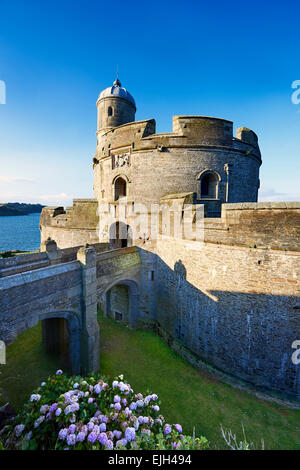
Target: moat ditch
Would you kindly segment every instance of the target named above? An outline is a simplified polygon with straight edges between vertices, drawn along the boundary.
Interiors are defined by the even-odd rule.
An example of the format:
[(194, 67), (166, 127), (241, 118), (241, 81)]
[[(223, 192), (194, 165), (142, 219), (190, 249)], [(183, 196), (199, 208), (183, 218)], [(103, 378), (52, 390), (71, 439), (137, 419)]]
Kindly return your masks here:
[[(158, 336), (150, 331), (133, 330), (118, 322), (99, 314), (99, 321), (101, 325), (101, 372), (107, 376), (113, 377), (122, 373), (135, 389), (144, 392), (151, 386), (151, 390), (159, 395), (162, 401), (162, 412), (168, 421), (173, 423), (180, 422), (187, 433), (192, 433), (194, 428), (197, 435), (204, 435), (209, 439), (212, 448), (225, 448), (220, 430), (220, 426), (231, 430), (242, 438), (242, 426), (244, 426), (248, 439), (252, 440), (260, 447), (262, 438), (267, 449), (300, 449), (300, 411), (290, 409), (265, 401), (213, 378), (208, 372), (196, 369), (174, 351)], [(21, 334), (15, 342), (7, 348), (7, 365), (0, 365), (0, 386), (1, 392), (0, 405), (9, 401), (17, 409), (28, 399), (31, 392), (46, 377), (62, 366), (60, 357), (45, 353), (42, 343), (42, 329), (41, 324)]]

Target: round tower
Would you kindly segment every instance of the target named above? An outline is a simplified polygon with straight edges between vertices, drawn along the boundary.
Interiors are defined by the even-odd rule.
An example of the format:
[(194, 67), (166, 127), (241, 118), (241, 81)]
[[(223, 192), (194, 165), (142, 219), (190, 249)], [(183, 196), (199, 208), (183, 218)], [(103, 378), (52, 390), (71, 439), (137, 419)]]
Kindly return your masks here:
[(112, 128), (117, 127), (123, 124), (135, 121), (135, 116), (136, 108), (135, 101), (131, 94), (122, 86), (118, 78), (114, 82), (112, 87), (109, 87), (102, 91), (99, 96), (97, 102), (98, 119), (97, 120), (97, 133), (103, 134), (103, 133)]

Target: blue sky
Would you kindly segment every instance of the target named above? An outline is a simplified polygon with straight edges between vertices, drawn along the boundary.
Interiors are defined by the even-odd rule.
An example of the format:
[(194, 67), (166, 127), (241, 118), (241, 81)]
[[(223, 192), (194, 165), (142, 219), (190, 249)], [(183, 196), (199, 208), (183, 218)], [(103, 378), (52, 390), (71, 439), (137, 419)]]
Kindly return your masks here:
[(100, 91), (113, 83), (118, 65), (121, 82), (135, 97), (138, 109), (136, 119), (156, 118), (158, 132), (171, 131), (173, 114), (194, 114), (214, 116), (233, 120), (235, 127), (246, 126), (258, 133), (263, 160), (261, 171), (260, 200), (300, 200), (299, 175), (300, 145), (300, 104), (292, 104), (292, 83), (300, 78), (300, 2), (253, 1), (249, 2), (222, 1), (206, 2), (189, 0), (115, 1), (0, 0), (0, 79), (6, 83), (6, 104), (0, 104), (0, 202), (10, 201), (39, 202), (50, 205), (71, 205), (73, 197), (93, 197), (92, 157), (95, 149), (96, 115), (95, 102)]

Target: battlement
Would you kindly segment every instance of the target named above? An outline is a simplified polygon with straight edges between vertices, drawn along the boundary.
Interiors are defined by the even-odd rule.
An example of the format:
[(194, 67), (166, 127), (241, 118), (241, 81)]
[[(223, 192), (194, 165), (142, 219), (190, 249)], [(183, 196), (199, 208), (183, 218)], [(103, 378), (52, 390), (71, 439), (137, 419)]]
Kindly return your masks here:
[(73, 206), (67, 207), (65, 211), (62, 206), (55, 207), (51, 206), (43, 208), (41, 215), (40, 222), (41, 226), (52, 226), (59, 227), (96, 229), (98, 218), (97, 214), (98, 204), (97, 199), (73, 199)]
[[(221, 218), (205, 218), (203, 222), (203, 241), (209, 243), (251, 248), (259, 248), (277, 250), (300, 252), (299, 242), (300, 236), (300, 202), (262, 202), (258, 203), (246, 203), (222, 204), (221, 209)], [(182, 214), (182, 228), (183, 238), (185, 238), (184, 226), (185, 222), (184, 215), (185, 210), (190, 210), (195, 224), (196, 218), (196, 211), (202, 204), (195, 204), (195, 194), (191, 193), (185, 194), (175, 194), (166, 196), (160, 199), (161, 207), (165, 206), (169, 206), (170, 210), (170, 237), (174, 236), (173, 227), (178, 213)], [(194, 225), (192, 233), (196, 234), (196, 230)], [(190, 218), (189, 216), (186, 223), (189, 223)], [(191, 242), (196, 241), (192, 239)]]
[[(300, 225), (300, 202), (261, 202), (257, 203), (229, 203), (221, 205), (221, 218), (205, 218), (203, 226), (205, 242), (223, 245), (242, 246), (250, 248), (261, 248), (278, 250), (299, 251)], [(65, 213), (62, 207), (48, 207), (44, 208), (41, 215), (42, 235), (42, 241), (49, 236), (57, 240), (60, 248), (84, 243), (84, 236), (91, 243), (96, 243), (98, 239), (97, 232), (98, 217), (97, 212), (98, 204), (97, 200), (81, 200), (75, 199), (73, 207), (67, 208)], [(177, 211), (182, 214), (187, 206), (192, 209), (194, 221), (197, 207), (204, 204), (196, 200), (196, 194), (191, 192), (164, 195), (160, 200), (160, 207), (170, 206), (171, 212), (171, 237)], [(128, 214), (132, 203), (128, 200)]]
[(145, 137), (146, 137), (155, 133), (156, 123), (154, 119), (147, 120), (137, 121), (127, 123), (117, 127), (110, 129), (103, 133), (97, 132), (97, 147), (93, 162), (95, 165), (99, 159), (109, 156), (113, 149), (127, 148), (134, 149), (136, 143)]
[(222, 216), (221, 220), (226, 231), (226, 236), (222, 237), (215, 231), (208, 235), (209, 239), (215, 243), (221, 242), (236, 245), (243, 245), (255, 248), (262, 248), (300, 252), (299, 242), (300, 236), (300, 202), (259, 202), (257, 203), (248, 203), (226, 204), (222, 204)]
[(173, 132), (187, 137), (192, 141), (206, 145), (231, 145), (233, 136), (233, 125), (232, 121), (217, 118), (201, 116), (173, 116)]
[(235, 149), (249, 155), (254, 155), (260, 160), (260, 154), (257, 135), (251, 130), (243, 126), (237, 130), (237, 137), (233, 137), (233, 122), (225, 119), (203, 116), (184, 116), (173, 116), (173, 127), (172, 132), (164, 133), (155, 133), (156, 127), (156, 123), (154, 119), (145, 120), (134, 122), (130, 122), (108, 130), (104, 132), (97, 131), (97, 146), (95, 155), (93, 160), (94, 166), (101, 159), (109, 157), (115, 151), (125, 150), (133, 153), (137, 151), (156, 149), (163, 151), (164, 148), (211, 147)]

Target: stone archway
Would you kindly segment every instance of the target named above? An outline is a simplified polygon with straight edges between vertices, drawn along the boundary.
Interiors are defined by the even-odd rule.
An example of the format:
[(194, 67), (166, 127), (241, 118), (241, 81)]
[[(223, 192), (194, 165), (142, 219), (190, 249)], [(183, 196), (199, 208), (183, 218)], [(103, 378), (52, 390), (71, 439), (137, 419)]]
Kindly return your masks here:
[(122, 177), (120, 176), (115, 180), (114, 185), (114, 200), (117, 201), (121, 198), (126, 197), (127, 195), (127, 181)]
[(219, 195), (219, 185), (221, 178), (219, 174), (215, 170), (207, 169), (198, 174), (197, 178), (198, 190), (197, 188), (198, 195), (198, 199), (218, 199)]
[(79, 317), (73, 312), (51, 312), (53, 313), (41, 314), (40, 318), (42, 325), (43, 345), (48, 353), (58, 353), (65, 364), (71, 371), (74, 374), (80, 373), (81, 368), (80, 355), (81, 338), (80, 337), (81, 327)]
[(138, 285), (134, 280), (120, 280), (109, 287), (103, 295), (104, 314), (116, 320), (121, 321), (130, 326), (135, 328), (138, 312), (140, 290)]

